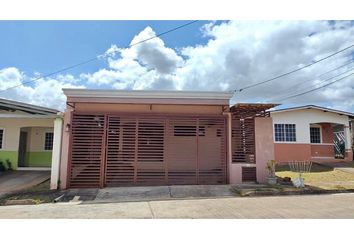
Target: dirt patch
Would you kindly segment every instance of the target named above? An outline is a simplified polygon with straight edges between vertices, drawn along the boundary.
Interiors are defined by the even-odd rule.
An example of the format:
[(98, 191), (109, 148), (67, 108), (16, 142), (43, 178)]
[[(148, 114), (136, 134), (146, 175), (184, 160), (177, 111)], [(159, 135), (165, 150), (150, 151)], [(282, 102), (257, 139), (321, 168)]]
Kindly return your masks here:
[(24, 205), (29, 205), (45, 203), (53, 202), (53, 200), (61, 195), (62, 195), (62, 191), (58, 190), (50, 190), (49, 187), (49, 180), (42, 183), (27, 189), (8, 194), (5, 195), (0, 198), (0, 205), (15, 205), (19, 204)]
[(312, 186), (305, 186), (305, 188), (296, 188), (292, 186), (274, 185), (276, 186), (270, 186), (258, 188), (257, 187), (253, 188), (234, 188), (233, 191), (242, 197), (263, 196), (274, 196), (291, 195), (295, 195), (318, 194), (323, 194), (344, 193), (353, 193), (354, 189), (339, 189), (333, 190), (335, 189), (329, 190), (323, 189), (311, 187)]

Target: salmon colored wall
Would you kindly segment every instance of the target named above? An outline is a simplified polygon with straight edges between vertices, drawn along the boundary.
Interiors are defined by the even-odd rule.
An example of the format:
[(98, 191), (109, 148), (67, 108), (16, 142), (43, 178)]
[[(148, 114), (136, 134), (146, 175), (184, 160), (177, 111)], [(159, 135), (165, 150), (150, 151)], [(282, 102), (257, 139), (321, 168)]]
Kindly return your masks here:
[(256, 164), (238, 163), (234, 163), (230, 162), (229, 171), (229, 180), (230, 184), (238, 184), (242, 183), (242, 167), (256, 167), (257, 175), (257, 182), (262, 183), (266, 183), (268, 174), (266, 167), (267, 162), (274, 159), (274, 146), (273, 137), (272, 118), (270, 117), (262, 118), (264, 117), (255, 118), (256, 154)]
[(333, 129), (331, 124), (329, 123), (322, 123), (318, 125), (321, 125), (322, 137), (322, 143), (333, 143), (334, 138), (333, 133)]
[(353, 157), (353, 152), (350, 148), (350, 150), (346, 150), (345, 155), (345, 160), (349, 161), (353, 161), (354, 160)]
[(256, 160), (257, 182), (262, 183), (267, 183), (268, 171), (266, 168), (267, 162), (270, 160), (274, 160), (275, 155), (274, 154), (273, 128), (272, 127), (272, 117), (267, 117), (265, 118), (255, 118), (255, 132), (256, 140), (255, 138), (256, 148)]
[(256, 167), (256, 164), (238, 163), (231, 163), (229, 167), (230, 174), (229, 175), (229, 183), (232, 184), (241, 184), (242, 182), (242, 167)]
[(314, 157), (333, 157), (335, 156), (334, 147), (333, 145), (326, 145), (316, 144), (312, 144), (311, 147), (311, 156)]
[(67, 124), (70, 124), (71, 120), (71, 115), (72, 109), (68, 108), (67, 108), (64, 113), (63, 125), (62, 140), (61, 155), (60, 168), (59, 185), (60, 189), (66, 189), (67, 187), (67, 180), (68, 164), (69, 144), (69, 133), (66, 129)]
[(213, 105), (220, 106), (222, 105), (229, 106), (229, 101), (225, 99), (184, 99), (162, 98), (155, 99), (147, 98), (122, 98), (108, 97), (104, 98), (98, 97), (92, 97), (86, 98), (88, 97), (68, 97), (67, 101), (77, 103), (97, 103), (108, 104), (112, 103), (117, 104), (147, 104), (145, 103), (151, 104), (174, 105)]
[(309, 144), (305, 144), (285, 143), (275, 143), (274, 145), (275, 157), (276, 162), (281, 163), (286, 163), (292, 161), (307, 161), (311, 159), (311, 145)]
[(182, 113), (191, 114), (222, 114), (223, 110), (223, 106), (215, 106), (195, 105), (189, 106), (191, 105), (171, 105), (137, 104), (124, 104), (92, 103), (75, 103), (75, 111), (82, 112), (112, 113), (116, 112), (117, 113), (153, 113), (176, 114)]

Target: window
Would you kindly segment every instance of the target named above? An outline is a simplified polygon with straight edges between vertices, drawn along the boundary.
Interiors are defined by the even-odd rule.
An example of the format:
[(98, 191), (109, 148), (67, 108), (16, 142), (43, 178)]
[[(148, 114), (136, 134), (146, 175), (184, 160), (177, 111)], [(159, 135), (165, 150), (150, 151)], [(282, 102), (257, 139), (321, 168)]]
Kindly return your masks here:
[[(180, 126), (176, 125), (178, 126), (174, 126), (174, 136), (196, 136), (197, 128), (196, 126), (192, 126), (188, 125), (184, 126)], [(205, 136), (205, 127), (203, 126), (199, 126), (199, 131), (198, 136)]]
[(296, 129), (295, 124), (276, 124), (274, 125), (275, 135), (275, 141), (282, 142), (296, 142)]
[(54, 133), (50, 132), (46, 132), (45, 135), (45, 144), (44, 149), (47, 150), (52, 150), (53, 148), (53, 141)]
[(321, 143), (321, 132), (319, 127), (310, 127), (310, 142), (313, 143)]
[(4, 148), (3, 147), (3, 142), (4, 130), (2, 129), (0, 129), (0, 149)]

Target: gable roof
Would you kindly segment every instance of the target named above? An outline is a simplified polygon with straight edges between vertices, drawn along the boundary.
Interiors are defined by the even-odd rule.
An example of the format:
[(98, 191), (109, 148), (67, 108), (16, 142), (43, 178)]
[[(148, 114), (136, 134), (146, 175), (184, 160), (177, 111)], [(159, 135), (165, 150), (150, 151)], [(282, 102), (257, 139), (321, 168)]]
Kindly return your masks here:
[(282, 112), (291, 111), (299, 110), (312, 109), (320, 110), (324, 112), (329, 112), (336, 113), (341, 115), (345, 115), (354, 118), (354, 113), (347, 112), (339, 110), (332, 109), (319, 106), (313, 105), (303, 105), (305, 106), (301, 106), (289, 108), (280, 109), (269, 111), (272, 113)]
[(25, 112), (29, 114), (48, 115), (56, 114), (60, 112), (58, 110), (45, 107), (38, 106), (30, 104), (24, 103), (6, 99), (0, 98), (0, 110), (11, 111), (20, 111)]

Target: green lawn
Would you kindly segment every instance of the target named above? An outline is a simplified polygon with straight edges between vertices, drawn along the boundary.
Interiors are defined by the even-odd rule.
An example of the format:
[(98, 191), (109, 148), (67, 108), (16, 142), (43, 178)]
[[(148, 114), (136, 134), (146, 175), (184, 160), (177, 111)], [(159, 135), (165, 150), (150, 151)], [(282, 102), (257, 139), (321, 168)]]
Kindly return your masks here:
[[(303, 174), (302, 176), (305, 180), (305, 184), (310, 186), (328, 190), (341, 189), (354, 189), (354, 174), (343, 172), (339, 170), (335, 170), (332, 168), (324, 166), (317, 164), (313, 164), (312, 167), (311, 172)], [(276, 173), (277, 176), (282, 178), (285, 177), (289, 177), (292, 179), (298, 177), (298, 173), (292, 172), (287, 165), (282, 166), (277, 166)]]

